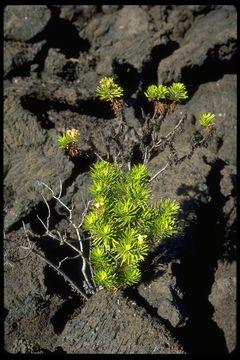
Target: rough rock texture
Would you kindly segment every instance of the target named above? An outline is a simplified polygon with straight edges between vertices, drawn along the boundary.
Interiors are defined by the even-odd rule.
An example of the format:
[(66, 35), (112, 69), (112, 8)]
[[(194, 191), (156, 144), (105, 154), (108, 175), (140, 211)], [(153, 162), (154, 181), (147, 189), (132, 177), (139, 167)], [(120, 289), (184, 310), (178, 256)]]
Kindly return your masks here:
[(34, 60), (41, 50), (46, 43), (46, 40), (35, 44), (29, 44), (24, 42), (13, 41), (9, 40), (4, 42), (4, 76), (6, 77), (13, 76), (10, 74), (16, 73), (22, 70), (29, 74), (31, 64), (34, 63)]
[[(213, 304), (215, 310), (213, 318), (221, 329), (224, 331), (227, 347), (229, 352), (236, 350), (237, 342), (237, 325), (236, 290), (236, 277), (237, 273), (236, 264), (223, 263), (219, 261), (218, 263), (218, 267), (215, 274), (215, 281), (211, 290), (211, 293), (209, 297), (209, 301)], [(226, 315), (225, 317), (221, 316), (223, 311)]]
[(4, 194), (12, 196), (4, 198), (7, 205), (7, 210), (5, 218), (5, 228), (7, 229), (21, 218), (29, 214), (32, 207), (38, 204), (41, 198), (40, 194), (37, 190), (37, 181), (42, 181), (46, 183), (50, 186), (58, 186), (58, 180), (55, 174), (59, 173), (62, 183), (70, 176), (73, 166), (64, 155), (60, 149), (55, 146), (57, 132), (53, 129), (47, 131), (41, 127), (37, 117), (27, 110), (23, 110), (20, 97), (16, 97), (15, 86), (10, 86), (6, 91), (6, 100), (4, 104), (4, 114), (6, 121), (4, 128), (5, 148), (4, 161), (5, 181), (8, 191)]
[[(229, 254), (226, 258), (231, 260), (234, 253), (234, 249), (236, 249), (237, 242), (236, 231), (236, 225), (235, 227), (237, 217), (236, 210), (237, 212), (236, 196), (234, 195), (236, 192), (236, 183), (237, 177), (236, 166), (232, 165), (228, 165), (230, 166), (225, 166), (221, 173), (222, 177), (220, 184), (222, 193), (225, 197), (226, 201), (224, 205), (223, 210), (226, 215), (226, 226), (228, 230), (229, 234), (233, 231), (235, 234), (235, 241), (231, 242), (227, 241), (224, 246), (224, 254)], [(232, 237), (232, 235), (229, 236)]]
[[(236, 9), (230, 5), (7, 5), (4, 9), (4, 266), (4, 283), (5, 351), (12, 353), (156, 353), (225, 354), (233, 351), (236, 343), (235, 267), (236, 263), (236, 89), (236, 48), (237, 36)], [(197, 149), (190, 160), (166, 169), (152, 184), (153, 202), (169, 197), (180, 202), (181, 208), (179, 232), (176, 236), (165, 240), (152, 249), (143, 272), (143, 280), (132, 290), (114, 293), (102, 290), (86, 301), (77, 293), (55, 272), (37, 257), (29, 252), (29, 243), (22, 227), (24, 219), (29, 238), (40, 253), (56, 265), (67, 256), (74, 257), (77, 253), (43, 234), (44, 230), (37, 217), (47, 222), (47, 208), (36, 184), (40, 179), (59, 193), (59, 176), (62, 182), (62, 200), (69, 206), (73, 205), (72, 220), (79, 225), (89, 200), (90, 167), (100, 157), (107, 159), (117, 156), (116, 145), (110, 138), (119, 124), (109, 106), (97, 99), (95, 89), (102, 76), (114, 76), (125, 91), (126, 106), (124, 113), (127, 126), (122, 139), (124, 164), (141, 162), (142, 156), (136, 144), (136, 134), (144, 122), (141, 109), (147, 114), (153, 110), (143, 94), (148, 85), (162, 82), (181, 81), (186, 84), (190, 98), (184, 103), (178, 104), (174, 113), (167, 116), (161, 128), (161, 136), (167, 135), (186, 113), (183, 131), (175, 142), (177, 152), (181, 157), (189, 151), (190, 142), (199, 135), (198, 117), (201, 112), (214, 112), (216, 116), (216, 133), (206, 148)], [(76, 244), (76, 232), (69, 222), (68, 215), (62, 206), (51, 198), (51, 193), (45, 192), (51, 211), (49, 222), (50, 229), (56, 234), (66, 235), (72, 244)], [(57, 146), (57, 136), (68, 128), (77, 128), (80, 132), (79, 144), (81, 151), (79, 158), (71, 159)], [(64, 260), (61, 268), (82, 288), (81, 259)], [(167, 146), (164, 151), (153, 156), (148, 165), (153, 175), (169, 162), (170, 151)]]
[[(187, 320), (187, 316), (184, 307), (183, 298), (183, 294), (176, 284), (176, 278), (173, 274), (166, 271), (165, 273), (160, 275), (160, 276), (149, 283), (142, 284), (138, 287), (138, 291), (141, 296), (146, 299), (150, 306), (157, 309), (157, 313), (159, 317), (170, 322), (170, 323), (174, 328), (185, 325)], [(169, 263), (169, 268), (171, 268), (171, 263)]]
[[(203, 84), (201, 84), (191, 99), (186, 105), (189, 115), (193, 115), (195, 118), (195, 123), (199, 117), (203, 104), (209, 103), (208, 104), (206, 112), (211, 112), (216, 114), (217, 128), (215, 140), (209, 145), (209, 149), (228, 164), (236, 165), (236, 133), (237, 101), (237, 91), (236, 75), (232, 74), (225, 74), (220, 80)], [(227, 133), (230, 137), (224, 139)]]
[[(120, 9), (117, 17), (112, 14), (106, 14), (102, 17), (96, 19), (88, 24), (82, 33), (89, 38), (91, 38), (93, 50), (100, 61), (97, 63), (96, 70), (99, 75), (103, 75), (109, 72), (113, 65), (112, 60), (122, 63), (129, 63), (138, 70), (142, 68), (143, 62), (149, 58), (152, 47), (154, 46), (157, 39), (156, 34), (153, 33), (149, 24), (149, 18), (147, 14), (143, 9), (136, 5), (132, 5), (130, 6), (124, 6)], [(101, 47), (99, 47), (99, 40), (101, 43)]]
[(6, 39), (11, 39), (15, 40), (24, 41), (30, 40), (44, 29), (51, 17), (51, 13), (47, 6), (43, 5), (33, 5), (35, 6), (27, 5), (20, 6), (14, 5), (6, 6), (4, 13), (4, 31)]
[(97, 12), (97, 6), (95, 5), (81, 5), (83, 6), (75, 5), (62, 5), (60, 8), (60, 17), (73, 22), (79, 26), (79, 27), (85, 25), (90, 18)]
[[(237, 36), (235, 24), (236, 20), (236, 10), (234, 6), (223, 6), (212, 11), (205, 16), (201, 17), (194, 22), (194, 26), (191, 27), (186, 34), (180, 48), (175, 51), (171, 56), (161, 61), (158, 70), (158, 79), (159, 83), (167, 83), (173, 81), (179, 81), (180, 79), (184, 79), (185, 73), (190, 71), (192, 69), (196, 71), (205, 65), (206, 62), (213, 63), (217, 61), (231, 60), (232, 56), (236, 56), (236, 42)], [(174, 66), (177, 62), (178, 66)]]
[[(114, 294), (110, 291), (102, 290), (93, 296), (88, 302), (81, 313), (68, 323), (60, 337), (57, 343), (68, 353), (88, 353), (92, 354), (96, 353), (109, 354), (140, 354), (144, 353), (153, 354), (184, 354), (184, 350), (172, 336), (164, 325), (158, 320), (150, 317), (144, 310), (139, 308), (134, 302), (128, 300), (119, 293)], [(94, 301), (94, 306), (91, 305)]]
[[(28, 251), (15, 245), (28, 247), (28, 243), (24, 238), (24, 232), (12, 232), (8, 237), (8, 242), (6, 243), (5, 254), (6, 258), (12, 258), (11, 262), (7, 262), (5, 268), (4, 277), (5, 287), (9, 290), (5, 293), (4, 300), (4, 305), (6, 310), (5, 335), (5, 349), (9, 352), (17, 353), (37, 351), (42, 348), (49, 346), (56, 336), (53, 330), (52, 324), (46, 320), (51, 318), (51, 314), (59, 303), (54, 297), (50, 300), (44, 278), (44, 272), (45, 264), (35, 256), (26, 257)], [(33, 318), (39, 325), (33, 328), (29, 331)], [(18, 259), (23, 259), (20, 263)]]

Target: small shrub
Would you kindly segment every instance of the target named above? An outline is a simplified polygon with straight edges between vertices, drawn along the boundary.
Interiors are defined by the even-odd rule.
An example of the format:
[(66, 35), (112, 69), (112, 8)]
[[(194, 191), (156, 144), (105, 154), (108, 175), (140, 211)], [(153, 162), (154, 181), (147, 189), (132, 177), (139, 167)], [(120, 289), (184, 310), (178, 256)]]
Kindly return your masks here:
[(105, 161), (101, 161), (93, 165), (91, 172), (92, 183), (90, 188), (90, 192), (93, 196), (92, 208), (85, 218), (85, 228), (91, 233), (91, 251), (90, 260), (94, 269), (94, 280), (100, 286), (110, 288), (124, 288), (138, 282), (141, 277), (141, 271), (140, 266), (148, 254), (151, 246), (161, 239), (175, 234), (177, 230), (177, 217), (180, 207), (178, 203), (167, 199), (154, 206), (149, 205), (149, 201), (151, 197), (151, 191), (149, 183), (150, 176), (148, 167), (142, 164), (134, 165), (130, 171), (123, 172), (117, 163), (110, 163)]

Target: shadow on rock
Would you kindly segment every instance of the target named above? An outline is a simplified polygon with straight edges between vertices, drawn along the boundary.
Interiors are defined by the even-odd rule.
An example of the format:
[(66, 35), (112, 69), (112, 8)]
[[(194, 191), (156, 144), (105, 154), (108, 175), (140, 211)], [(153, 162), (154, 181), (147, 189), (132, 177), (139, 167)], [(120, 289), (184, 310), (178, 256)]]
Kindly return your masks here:
[(225, 229), (226, 221), (224, 215), (223, 208), (227, 198), (220, 192), (221, 171), (224, 167), (226, 163), (219, 159), (211, 164), (211, 168), (206, 181), (211, 199), (209, 203), (201, 203), (196, 212), (197, 219), (196, 223), (192, 225), (190, 231), (191, 233), (189, 241), (193, 242), (186, 253), (182, 256), (181, 263), (181, 275), (182, 287), (185, 293), (184, 297), (189, 316), (189, 320), (185, 328), (179, 329), (179, 336), (188, 347), (190, 353), (228, 353), (224, 333), (212, 319), (213, 314), (215, 310), (208, 299), (214, 281), (214, 277), (217, 266), (217, 261), (222, 255), (223, 246), (225, 241)]

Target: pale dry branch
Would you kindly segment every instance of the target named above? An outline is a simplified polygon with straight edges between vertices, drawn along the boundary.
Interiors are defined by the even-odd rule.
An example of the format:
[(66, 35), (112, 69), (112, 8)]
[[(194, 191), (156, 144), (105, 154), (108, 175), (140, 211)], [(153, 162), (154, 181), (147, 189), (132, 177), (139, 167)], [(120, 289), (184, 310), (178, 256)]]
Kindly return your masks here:
[(98, 157), (96, 158), (101, 159), (99, 160), (104, 161), (104, 159), (96, 152), (93, 153)]
[(158, 176), (165, 170), (168, 169), (166, 168), (170, 165), (169, 161), (165, 166), (154, 175), (149, 181), (150, 183), (152, 181)]
[[(60, 244), (65, 244), (70, 247), (77, 252), (78, 256), (81, 257), (82, 263), (82, 273), (86, 283), (92, 293), (94, 288), (91, 284), (86, 273), (86, 265), (88, 264), (90, 268), (92, 266), (84, 254), (84, 250), (79, 230), (83, 224), (86, 215), (91, 201), (88, 201), (87, 205), (82, 213), (82, 217), (81, 222), (77, 225), (73, 223), (72, 218), (72, 214), (73, 206), (71, 210), (66, 204), (65, 205), (60, 198), (56, 196), (52, 188), (43, 182), (38, 182), (39, 185), (44, 187), (48, 189), (51, 193), (53, 198), (68, 211), (69, 215), (68, 219), (70, 223), (73, 227), (75, 229), (79, 245), (79, 249), (67, 241), (65, 237), (63, 238), (61, 234), (57, 230), (58, 236), (57, 238), (49, 229), (49, 221), (51, 214), (49, 205), (43, 193), (43, 189), (41, 192), (41, 195), (43, 198), (48, 210), (47, 221), (46, 225), (38, 215), (40, 221), (44, 227), (46, 231), (46, 235), (60, 242)], [(61, 194), (62, 185), (60, 180), (60, 189), (59, 194)]]
[[(72, 218), (72, 210), (74, 209), (71, 209), (66, 205), (63, 203), (59, 197), (55, 196), (54, 192), (51, 188), (51, 187), (46, 184), (45, 183), (41, 181), (37, 181), (37, 183), (39, 186), (43, 186), (47, 188), (52, 194), (52, 197), (60, 203), (69, 213), (69, 220), (73, 219)], [(47, 201), (44, 196), (43, 193), (43, 189), (41, 192), (41, 196), (42, 196), (45, 202), (46, 204), (47, 202)], [(61, 192), (62, 184), (61, 186), (60, 184), (60, 194)], [(61, 181), (60, 179), (60, 183), (61, 185)]]
[[(28, 242), (28, 246), (19, 246), (25, 250), (28, 250), (28, 254), (23, 258), (26, 258), (30, 253), (34, 253), (43, 260), (50, 266), (56, 270), (60, 274), (64, 276), (65, 280), (69, 282), (74, 289), (81, 293), (82, 296), (87, 299), (87, 297), (71, 279), (60, 268), (63, 262), (77, 258), (81, 258), (82, 263), (82, 267), (81, 269), (84, 280), (84, 286), (88, 293), (93, 293), (96, 291), (96, 287), (92, 279), (90, 280), (87, 274), (87, 264), (88, 266), (92, 277), (93, 270), (90, 263), (87, 257), (85, 256), (83, 244), (80, 233), (80, 228), (82, 227), (84, 220), (89, 208), (91, 201), (86, 204), (82, 215), (80, 223), (77, 225), (72, 221), (72, 217), (73, 205), (70, 209), (61, 199), (62, 189), (62, 183), (59, 178), (59, 194), (60, 195), (56, 196), (52, 188), (43, 182), (38, 180), (37, 184), (41, 187), (41, 195), (45, 204), (47, 208), (47, 214), (45, 222), (37, 214), (37, 217), (43, 226), (45, 230), (45, 236), (51, 237), (52, 239), (56, 240), (62, 245), (64, 244), (71, 248), (77, 255), (71, 257), (67, 255), (64, 259), (60, 260), (58, 266), (53, 263), (33, 248), (33, 245), (29, 238), (28, 233), (26, 229), (25, 223), (23, 221), (23, 227), (26, 238)], [(57, 230), (50, 231), (50, 223), (51, 211), (48, 200), (46, 198), (44, 191), (46, 189), (49, 191), (54, 199), (63, 207), (67, 210), (68, 214), (68, 220), (70, 224), (75, 230), (79, 246), (79, 248), (75, 246), (67, 240), (67, 235), (66, 230), (63, 235)], [(91, 282), (94, 284), (93, 286)]]
[[(63, 260), (59, 262), (59, 266), (56, 266), (54, 263), (34, 249), (32, 243), (29, 238), (28, 233), (25, 226), (25, 224), (23, 221), (23, 226), (25, 235), (28, 242), (28, 246), (19, 246), (25, 250), (28, 250), (28, 253), (23, 259), (30, 255), (32, 253), (33, 253), (55, 270), (57, 271), (57, 273), (63, 276), (65, 281), (69, 283), (73, 290), (76, 291), (81, 294), (81, 296), (87, 300), (88, 300), (88, 297), (81, 289), (65, 272), (60, 269), (61, 263), (69, 258), (70, 259), (72, 258), (68, 257), (67, 257), (63, 259)], [(78, 255), (73, 258), (75, 258), (81, 254), (78, 254)]]
[(71, 256), (68, 256), (59, 261), (58, 266), (58, 268), (60, 268), (64, 261), (65, 262), (67, 260), (72, 260), (77, 258), (81, 256), (80, 255), (79, 253), (78, 255), (70, 257)]

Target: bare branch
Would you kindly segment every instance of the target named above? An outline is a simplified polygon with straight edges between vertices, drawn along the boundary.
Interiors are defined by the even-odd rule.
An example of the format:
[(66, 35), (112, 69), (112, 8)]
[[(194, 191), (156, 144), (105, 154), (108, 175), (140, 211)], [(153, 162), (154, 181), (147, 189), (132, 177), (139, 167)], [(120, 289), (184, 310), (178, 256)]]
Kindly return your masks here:
[(150, 182), (156, 178), (158, 176), (165, 170), (166, 170), (166, 168), (170, 165), (169, 161), (165, 166), (154, 175), (149, 181)]
[(50, 216), (51, 214), (49, 205), (44, 195), (43, 196), (43, 192), (42, 190), (41, 195), (47, 207), (48, 211), (47, 220), (46, 219), (47, 223), (46, 227), (45, 225), (38, 215), (37, 216), (40, 221), (47, 231), (49, 228), (49, 222)]
[[(73, 289), (79, 293), (87, 300), (89, 300), (88, 299), (87, 295), (83, 293), (79, 286), (71, 279), (70, 280), (69, 276), (64, 273), (60, 268), (61, 262), (59, 263), (59, 267), (58, 267), (52, 262), (44, 256), (34, 249), (28, 235), (25, 225), (24, 221), (23, 224), (23, 226), (26, 238), (28, 242), (29, 246), (29, 247), (20, 246), (24, 249), (27, 250), (29, 250), (29, 252), (27, 255), (27, 257), (30, 253), (34, 253), (35, 254), (41, 259), (54, 269), (60, 274), (64, 277), (65, 281), (66, 281), (70, 284)], [(62, 262), (67, 259), (68, 258), (66, 258), (62, 260)], [(81, 254), (77, 255), (80, 256), (80, 255)]]
[(79, 242), (80, 249), (82, 262), (82, 273), (89, 288), (90, 289), (94, 288), (93, 287), (90, 282), (86, 273), (86, 265), (87, 261), (85, 256), (83, 254), (83, 247), (78, 227), (73, 224), (74, 227), (76, 231)]
[(121, 151), (120, 150), (114, 158), (114, 163), (118, 162), (117, 161), (117, 158), (121, 155)]
[(82, 218), (80, 224), (78, 225), (78, 229), (82, 226), (87, 213), (90, 205), (92, 201), (93, 200), (89, 200), (87, 204), (86, 206), (85, 204), (85, 208), (82, 214)]
[(185, 119), (185, 116), (183, 116), (179, 121), (172, 131), (169, 132), (166, 136), (162, 137), (161, 138), (158, 142), (154, 143), (151, 149), (159, 147), (162, 143), (163, 141), (167, 141), (175, 135), (177, 131), (181, 126), (183, 123)]
[[(173, 141), (178, 131), (181, 130), (183, 124), (185, 119), (186, 115), (182, 116), (181, 118), (173, 129), (167, 135), (163, 136), (158, 140), (157, 137), (158, 137), (158, 133), (163, 122), (165, 115), (166, 114), (162, 114), (157, 118), (158, 122), (159, 123), (153, 124), (152, 123), (151, 136), (151, 141), (149, 145), (144, 149), (143, 160), (144, 164), (148, 163), (150, 159), (153, 152), (161, 146), (162, 146), (161, 152), (162, 151), (163, 151), (169, 142)], [(148, 130), (150, 130), (149, 125), (153, 118), (149, 120), (147, 125), (149, 128)]]
[(59, 189), (60, 187), (58, 198), (59, 200), (61, 198), (62, 190), (62, 182), (59, 176)]
[(102, 161), (104, 161), (104, 159), (96, 152), (93, 153)]
[(58, 268), (60, 268), (63, 262), (67, 261), (65, 260), (70, 260), (75, 259), (81, 256), (80, 255), (79, 253), (78, 255), (71, 257), (68, 256), (63, 259), (59, 261)]
[[(59, 202), (69, 213), (69, 218), (71, 221), (72, 215), (72, 209), (71, 209), (66, 205), (56, 196), (55, 196), (54, 192), (48, 185), (43, 182), (38, 181), (37, 183), (41, 186), (41, 185), (44, 186), (51, 191), (53, 198)], [(41, 192), (41, 194), (42, 196), (45, 201), (46, 204), (47, 202), (43, 194), (43, 192)], [(60, 188), (60, 193), (61, 191), (61, 186)]]
[(38, 256), (41, 259), (45, 262), (51, 267), (64, 277), (65, 281), (69, 283), (74, 290), (81, 294), (81, 296), (87, 300), (88, 300), (88, 297), (80, 288), (69, 276), (53, 263), (48, 259), (35, 250), (33, 248), (32, 252)]
[(25, 223), (26, 222), (22, 221), (23, 226), (27, 241), (28, 241), (28, 245), (30, 246), (26, 247), (20, 246), (23, 248), (28, 249), (32, 249), (32, 243), (31, 243), (28, 235), (26, 229)]
[[(49, 230), (49, 221), (51, 213), (50, 212), (50, 208), (42, 190), (41, 193), (48, 210), (47, 223), (45, 224), (41, 218), (37, 216), (40, 221), (44, 227), (46, 231), (46, 235), (60, 242), (60, 245), (65, 244), (74, 250), (78, 254), (77, 256), (81, 257), (82, 263), (82, 273), (84, 277), (85, 281), (91, 291), (93, 287), (90, 282), (86, 273), (86, 263), (91, 267), (91, 266), (88, 260), (85, 256), (82, 242), (79, 230), (83, 223), (91, 201), (88, 202), (82, 214), (81, 222), (77, 225), (73, 223), (72, 218), (72, 214), (73, 206), (71, 210), (67, 205), (66, 206), (63, 202), (59, 197), (55, 196), (54, 191), (47, 185), (43, 182), (38, 182), (39, 185), (44, 186), (51, 191), (53, 198), (59, 202), (59, 204), (63, 206), (68, 211), (69, 215), (68, 219), (71, 225), (72, 225), (76, 232), (79, 245), (79, 249), (66, 240), (66, 233), (64, 238), (59, 231), (56, 231), (58, 236), (55, 236), (54, 233)], [(60, 180), (60, 187), (59, 196), (62, 191), (62, 184)], [(69, 258), (67, 257), (61, 261), (63, 261)]]

